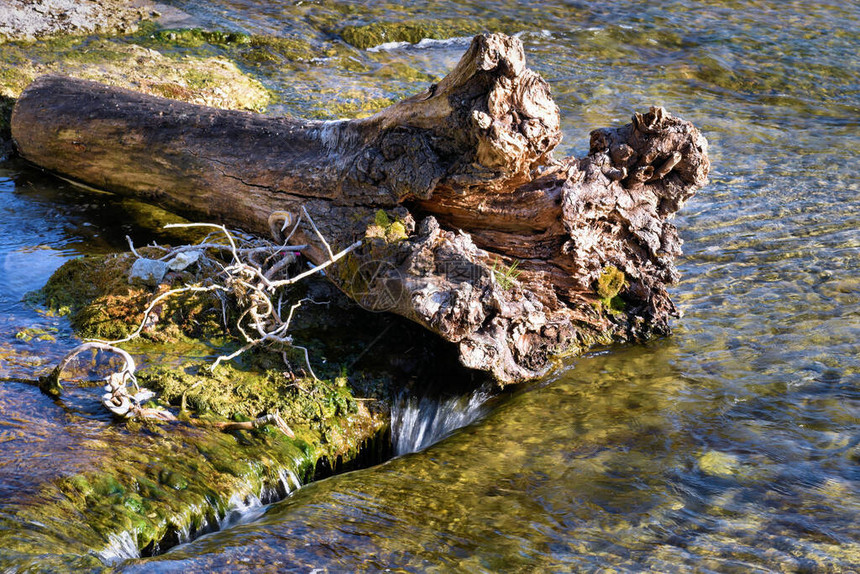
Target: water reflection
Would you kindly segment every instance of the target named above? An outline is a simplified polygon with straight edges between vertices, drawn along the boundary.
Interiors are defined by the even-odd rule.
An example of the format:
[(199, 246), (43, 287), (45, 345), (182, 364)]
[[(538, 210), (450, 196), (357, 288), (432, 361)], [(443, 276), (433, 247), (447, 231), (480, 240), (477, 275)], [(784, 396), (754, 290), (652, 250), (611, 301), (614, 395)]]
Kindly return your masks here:
[[(428, 449), (375, 468), (313, 484), (254, 523), (204, 539), (141, 568), (168, 571), (229, 565), (250, 568), (402, 569), (406, 571), (573, 571), (612, 567), (632, 570), (687, 571), (841, 570), (860, 563), (856, 526), (860, 421), (860, 211), (857, 163), (858, 62), (851, 54), (860, 17), (852, 3), (831, 3), (807, 11), (775, 2), (648, 5), (625, 2), (599, 5), (572, 1), (567, 18), (534, 10), (520, 21), (531, 64), (550, 80), (564, 119), (564, 152), (584, 152), (586, 139), (580, 128), (626, 121), (630, 111), (656, 102), (697, 123), (710, 139), (715, 169), (710, 187), (683, 211), (677, 223), (687, 243), (676, 297), (684, 314), (672, 339), (637, 348), (616, 349), (575, 363), (546, 387), (512, 398), (481, 422)], [(514, 22), (509, 2), (491, 6)], [(393, 49), (380, 54), (389, 58), (406, 57)]]
[(834, 372), (803, 385), (780, 389), (750, 388), (746, 381), (716, 383), (687, 372), (697, 354), (672, 340), (633, 349), (619, 349), (582, 360), (548, 386), (515, 396), (480, 423), (421, 453), (399, 458), (377, 468), (337, 477), (309, 486), (274, 508), (257, 523), (210, 536), (143, 568), (147, 571), (178, 571), (236, 564), (262, 569), (327, 567), (331, 572), (395, 567), (408, 571), (564, 571), (605, 566), (669, 571), (691, 567), (746, 570), (815, 567), (839, 569), (857, 560), (856, 525), (856, 451), (850, 430), (821, 432), (810, 426), (820, 416), (837, 414), (840, 409), (829, 400), (858, 401), (857, 384), (833, 388)]

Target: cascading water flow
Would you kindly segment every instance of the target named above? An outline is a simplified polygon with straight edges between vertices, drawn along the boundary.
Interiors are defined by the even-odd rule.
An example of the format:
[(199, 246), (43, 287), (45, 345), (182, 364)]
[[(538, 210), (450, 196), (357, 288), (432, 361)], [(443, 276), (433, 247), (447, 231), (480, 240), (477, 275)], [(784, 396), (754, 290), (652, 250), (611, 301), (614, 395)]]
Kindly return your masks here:
[(434, 396), (415, 397), (403, 392), (393, 404), (391, 413), (392, 441), (393, 453), (397, 456), (422, 450), (446, 437), (456, 430), (473, 422), (487, 414), (490, 409), (487, 402), (492, 395), (488, 388), (481, 387), (469, 395), (440, 397)]
[[(200, 524), (193, 528), (187, 523), (177, 526), (175, 531), (167, 539), (163, 539), (145, 552), (144, 556), (156, 556), (188, 543), (204, 535), (254, 521), (265, 513), (270, 504), (284, 499), (303, 486), (295, 471), (288, 468), (280, 468), (278, 472), (278, 479), (273, 483), (264, 483), (258, 495), (252, 491), (236, 492), (230, 497), (223, 515), (219, 515), (216, 506), (196, 509), (200, 516)], [(117, 534), (112, 533), (108, 537), (109, 545), (97, 554), (106, 565), (117, 565), (125, 560), (141, 558), (142, 553), (138, 547), (133, 533), (126, 531)], [(298, 465), (301, 461), (294, 461)]]

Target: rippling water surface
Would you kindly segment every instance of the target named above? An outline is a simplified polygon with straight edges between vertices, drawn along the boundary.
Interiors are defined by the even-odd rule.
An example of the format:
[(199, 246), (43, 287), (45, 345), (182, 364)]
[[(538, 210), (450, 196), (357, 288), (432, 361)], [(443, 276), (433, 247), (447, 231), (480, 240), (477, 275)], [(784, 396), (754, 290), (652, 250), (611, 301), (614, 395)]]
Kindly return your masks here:
[[(331, 33), (343, 25), (411, 20), (475, 21), (522, 36), (530, 64), (550, 82), (563, 115), (563, 153), (584, 153), (590, 128), (627, 122), (632, 112), (656, 103), (695, 123), (710, 140), (713, 169), (710, 185), (687, 205), (676, 222), (686, 243), (674, 296), (683, 313), (672, 337), (641, 346), (608, 349), (572, 362), (539, 387), (509, 397), (480, 420), (434, 446), (375, 467), (310, 484), (254, 521), (188, 543), (158, 558), (125, 564), (127, 571), (279, 570), (509, 571), (652, 570), (661, 571), (846, 571), (860, 568), (860, 144), (860, 6), (855, 2), (708, 2), (614, 3), (412, 2), (403, 10), (398, 3), (170, 0), (204, 26), (309, 39), (316, 47), (337, 46), (338, 57), (248, 67), (283, 96), (274, 111), (325, 117), (332, 102), (401, 97), (442, 76), (463, 52), (464, 41), (363, 50), (347, 47)], [(64, 259), (84, 251), (121, 249), (124, 232), (99, 214), (125, 208), (110, 198), (79, 193), (17, 165), (0, 170), (0, 377), (30, 379), (70, 344), (63, 321), (38, 315), (18, 301), (27, 290), (38, 287)], [(24, 384), (0, 384), (0, 497), (27, 486), (14, 451), (47, 453), (72, 432), (62, 410)], [(16, 333), (35, 324), (59, 341), (23, 341)], [(138, 219), (135, 234), (154, 228)]]

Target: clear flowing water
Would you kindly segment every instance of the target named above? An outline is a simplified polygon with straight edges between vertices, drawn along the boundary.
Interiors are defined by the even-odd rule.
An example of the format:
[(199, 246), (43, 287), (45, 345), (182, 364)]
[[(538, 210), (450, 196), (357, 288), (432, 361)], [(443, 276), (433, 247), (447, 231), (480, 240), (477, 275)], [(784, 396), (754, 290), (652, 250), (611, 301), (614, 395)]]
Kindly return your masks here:
[[(684, 314), (671, 337), (640, 346), (611, 348), (572, 362), (539, 386), (497, 403), (486, 416), (430, 448), (369, 468), (311, 484), (253, 521), (195, 540), (157, 558), (125, 563), (129, 572), (242, 571), (555, 571), (847, 571), (860, 569), (860, 166), (860, 6), (855, 2), (710, 2), (614, 3), (412, 2), (404, 10), (398, 3), (170, 0), (208, 27), (304, 38), (321, 50), (335, 46), (338, 55), (248, 67), (283, 96), (274, 112), (324, 116), (334, 102), (405, 96), (444, 74), (462, 53), (463, 41), (361, 51), (344, 45), (331, 31), (343, 25), (415, 20), (474, 21), (522, 36), (530, 65), (549, 81), (562, 113), (565, 138), (559, 153), (584, 153), (590, 128), (627, 122), (632, 112), (656, 103), (695, 123), (710, 140), (713, 167), (710, 185), (686, 206), (676, 222), (686, 243), (674, 296)], [(30, 378), (67, 343), (62, 322), (30, 312), (17, 300), (65, 258), (85, 250), (122, 249), (121, 233), (102, 218), (104, 198), (78, 194), (21, 167), (6, 168), (2, 175), (0, 373), (6, 378)], [(0, 385), (0, 496), (8, 496), (52, 475), (26, 477), (14, 452), (49, 452), (65, 434), (80, 435), (79, 418), (69, 418), (25, 384)], [(58, 344), (15, 339), (21, 327), (57, 328)], [(27, 418), (52, 424), (33, 432)]]
[(404, 393), (396, 399), (391, 409), (392, 450), (395, 455), (402, 455), (422, 450), (451, 434), (456, 430), (468, 425), (486, 415), (489, 410), (488, 400), (492, 397), (492, 389), (480, 388), (468, 395), (438, 396), (416, 396), (409, 393)]

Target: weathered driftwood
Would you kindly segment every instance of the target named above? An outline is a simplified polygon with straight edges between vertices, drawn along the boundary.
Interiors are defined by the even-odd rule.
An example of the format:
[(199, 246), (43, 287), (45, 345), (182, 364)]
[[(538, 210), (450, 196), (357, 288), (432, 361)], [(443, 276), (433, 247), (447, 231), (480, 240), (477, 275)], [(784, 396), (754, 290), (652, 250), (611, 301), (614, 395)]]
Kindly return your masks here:
[[(188, 216), (220, 221), (257, 233), (269, 233), (271, 213), (286, 210), (296, 219), (305, 207), (335, 252), (364, 237), (363, 246), (329, 269), (331, 279), (365, 306), (406, 316), (458, 345), (462, 363), (493, 373), (500, 382), (519, 381), (544, 374), (555, 354), (584, 348), (598, 340), (639, 340), (666, 332), (674, 309), (665, 288), (678, 277), (672, 261), (680, 252), (680, 241), (669, 217), (705, 182), (709, 168), (706, 139), (689, 123), (654, 108), (623, 127), (593, 131), (588, 157), (553, 160), (551, 151), (561, 139), (558, 111), (545, 81), (526, 67), (520, 40), (497, 34), (477, 36), (455, 69), (441, 82), (364, 120), (320, 122), (211, 109), (62, 77), (41, 77), (21, 95), (12, 118), (13, 137), (22, 156), (47, 169), (99, 188), (140, 198)], [(316, 264), (331, 256), (305, 218), (290, 241), (311, 246), (303, 252)]]

